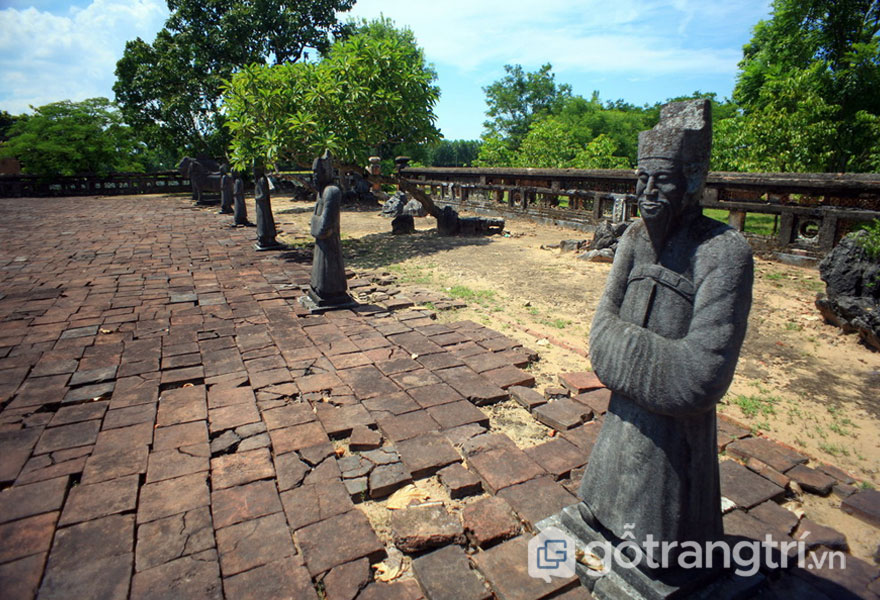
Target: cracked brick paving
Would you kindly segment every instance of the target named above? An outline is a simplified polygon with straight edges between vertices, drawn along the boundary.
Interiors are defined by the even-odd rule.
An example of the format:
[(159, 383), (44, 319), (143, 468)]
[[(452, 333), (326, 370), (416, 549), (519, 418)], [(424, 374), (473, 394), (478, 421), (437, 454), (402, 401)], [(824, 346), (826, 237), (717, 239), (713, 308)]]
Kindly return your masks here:
[[(295, 598), (300, 599), (589, 598), (575, 580), (555, 579), (549, 584), (527, 577), (525, 547), (535, 522), (576, 501), (577, 484), (607, 406), (607, 390), (588, 373), (561, 374), (560, 385), (542, 396), (524, 367), (536, 356), (510, 338), (472, 322), (442, 324), (403, 300), (318, 316), (307, 315), (297, 301), (309, 279), (311, 257), (301, 252), (255, 253), (252, 229), (229, 227), (229, 220), (179, 197), (0, 199), (0, 517), (0, 595), (4, 598)], [(806, 458), (722, 420), (718, 445), (748, 465), (726, 460), (722, 466), (723, 491), (737, 506), (724, 518), (730, 532), (753, 538), (769, 531), (789, 539), (804, 523), (776, 503), (790, 477), (815, 494), (850, 485), (844, 472), (805, 466)], [(464, 510), (410, 507), (393, 520), (393, 535), (380, 536), (361, 507), (363, 501), (383, 499), (407, 483), (435, 476), (452, 498), (471, 499)], [(851, 557), (846, 574), (787, 572), (773, 577), (767, 598), (809, 592), (819, 599), (845, 587), (858, 597), (877, 597), (877, 567)], [(500, 401), (519, 403), (558, 435), (525, 450), (504, 434), (493, 430), (483, 406)], [(393, 582), (377, 581), (369, 565), (400, 554), (394, 539), (413, 557), (412, 568)], [(848, 500), (853, 513), (869, 522), (877, 517), (877, 498), (860, 491)], [(826, 527), (818, 551), (847, 544)], [(353, 291), (371, 282), (355, 278)]]

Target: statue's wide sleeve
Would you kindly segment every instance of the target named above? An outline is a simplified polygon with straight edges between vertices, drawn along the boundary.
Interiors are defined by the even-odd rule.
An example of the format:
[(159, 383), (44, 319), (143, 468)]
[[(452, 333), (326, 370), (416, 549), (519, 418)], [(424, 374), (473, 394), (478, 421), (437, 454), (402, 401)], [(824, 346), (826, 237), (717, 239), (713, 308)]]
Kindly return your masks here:
[(592, 324), (590, 338), (590, 358), (595, 373), (608, 388), (625, 395), (649, 411), (672, 416), (698, 414), (713, 407), (725, 393), (732, 380), (739, 353), (745, 334), (752, 293), (753, 265), (751, 250), (738, 234), (729, 230), (698, 248), (698, 267), (692, 319), (686, 335), (679, 339), (668, 339), (640, 326), (624, 321), (619, 315), (633, 261), (634, 235), (624, 235), (606, 287)]

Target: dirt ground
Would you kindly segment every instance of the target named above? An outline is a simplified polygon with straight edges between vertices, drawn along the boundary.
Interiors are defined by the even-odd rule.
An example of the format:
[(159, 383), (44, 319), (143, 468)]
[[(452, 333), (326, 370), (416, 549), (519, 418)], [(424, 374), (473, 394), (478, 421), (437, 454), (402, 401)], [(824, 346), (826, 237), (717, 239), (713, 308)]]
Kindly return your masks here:
[[(416, 219), (416, 234), (392, 237), (390, 221), (377, 211), (348, 209), (342, 213), (343, 244), (347, 267), (362, 276), (394, 275), (403, 295), (416, 290), (440, 292), (467, 302), (467, 308), (437, 311), (439, 322), (471, 319), (504, 333), (539, 353), (540, 359), (529, 368), (540, 390), (557, 384), (558, 373), (590, 369), (587, 356), (589, 327), (611, 265), (578, 260), (575, 254), (547, 248), (567, 239), (591, 239), (591, 234), (509, 218), (503, 235), (487, 237), (439, 237), (432, 218)], [(790, 445), (817, 460), (837, 465), (852, 474), (862, 486), (873, 487), (880, 482), (880, 355), (861, 344), (856, 337), (823, 322), (813, 303), (817, 291), (825, 290), (817, 269), (791, 266), (757, 258), (754, 295), (747, 336), (731, 388), (718, 406), (720, 412), (767, 436)], [(832, 496), (826, 499), (811, 497), (804, 508), (808, 515), (847, 533), (854, 554), (867, 558), (876, 550), (877, 530), (838, 510), (839, 500)], [(490, 409), (492, 428), (504, 429), (523, 447), (545, 441), (549, 431), (511, 401)], [(312, 203), (272, 199), (281, 241), (310, 250), (313, 240), (307, 232)]]

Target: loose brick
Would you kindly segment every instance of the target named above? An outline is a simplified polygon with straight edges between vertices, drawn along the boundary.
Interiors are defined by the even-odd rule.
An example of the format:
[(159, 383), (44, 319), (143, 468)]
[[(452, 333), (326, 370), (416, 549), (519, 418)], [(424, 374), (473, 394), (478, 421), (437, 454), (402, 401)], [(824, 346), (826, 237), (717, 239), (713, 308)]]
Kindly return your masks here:
[(225, 455), (211, 459), (211, 474), (212, 486), (214, 490), (230, 487), (262, 479), (274, 477), (275, 473), (274, 467), (268, 450), (264, 448), (255, 450)]
[(482, 480), (485, 488), (493, 494), (504, 488), (545, 474), (544, 470), (521, 450), (515, 449), (499, 448), (478, 453), (468, 458), (468, 465)]
[(413, 560), (413, 570), (427, 597), (431, 600), (488, 600), (491, 596), (490, 592), (471, 569), (466, 555), (461, 548), (454, 546), (448, 546)]
[(721, 486), (721, 494), (731, 500), (738, 506), (744, 508), (750, 508), (770, 499), (777, 497), (784, 493), (784, 489), (758, 475), (736, 462), (731, 460), (721, 461), (719, 466)]
[[(364, 557), (372, 562), (377, 562), (385, 556), (385, 550), (366, 518), (361, 512), (355, 509), (340, 515), (334, 516), (303, 528), (295, 534), (303, 555), (308, 569), (312, 576), (316, 576), (344, 563)], [(339, 544), (339, 540), (346, 540), (346, 544)]]
[(457, 516), (449, 514), (442, 505), (433, 504), (425, 506), (412, 506), (391, 512), (391, 529), (394, 543), (397, 548), (406, 553), (415, 553), (451, 543), (460, 544), (464, 543), (464, 534), (462, 526)]
[(460, 461), (461, 457), (449, 441), (442, 434), (432, 432), (421, 436), (400, 442), (397, 447), (403, 462), (414, 478), (421, 478), (430, 476), (440, 469), (452, 463)]
[(506, 501), (499, 497), (487, 496), (465, 506), (461, 514), (464, 528), (468, 536), (475, 545), (482, 548), (487, 547), (499, 541), (513, 537), (519, 532), (520, 525), (519, 521)]
[(542, 477), (508, 487), (500, 491), (498, 495), (508, 503), (523, 521), (533, 526), (539, 521), (556, 513), (566, 507), (578, 502), (577, 498), (570, 493), (562, 486), (548, 477)]
[(217, 545), (220, 556), (220, 562), (224, 575), (233, 575), (274, 561), (282, 558), (295, 556), (296, 552), (284, 517), (280, 512), (259, 518), (246, 521), (216, 531)]
[(454, 463), (442, 469), (438, 473), (439, 479), (449, 494), (452, 499), (458, 499), (477, 494), (482, 493), (482, 483), (480, 479), (459, 463)]
[(247, 484), (212, 492), (212, 511), (215, 527), (219, 529), (245, 521), (283, 511), (279, 495), (274, 483), (270, 481), (258, 481)]

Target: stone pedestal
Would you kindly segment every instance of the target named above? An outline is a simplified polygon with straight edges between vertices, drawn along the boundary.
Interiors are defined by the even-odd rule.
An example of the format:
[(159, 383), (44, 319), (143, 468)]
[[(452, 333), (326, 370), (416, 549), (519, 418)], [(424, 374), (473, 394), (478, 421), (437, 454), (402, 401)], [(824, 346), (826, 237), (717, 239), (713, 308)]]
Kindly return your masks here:
[[(672, 568), (651, 573), (636, 567), (625, 568), (612, 559), (605, 562), (611, 567), (605, 572), (591, 569), (580, 561), (576, 562), (576, 571), (582, 585), (587, 588), (596, 600), (619, 600), (623, 598), (634, 600), (671, 600), (677, 598), (686, 598), (690, 600), (729, 600), (752, 597), (764, 583), (765, 577), (759, 573), (751, 576), (738, 576), (730, 570), (725, 570), (718, 567), (711, 569), (692, 569)], [(600, 554), (606, 542), (613, 548), (617, 548), (620, 540), (612, 540), (586, 524), (580, 516), (577, 505), (573, 505), (537, 523), (536, 528), (541, 531), (550, 527), (558, 528), (575, 541), (577, 549), (584, 552), (588, 545), (595, 542), (594, 553)]]
[(346, 293), (341, 295), (328, 298), (321, 298), (315, 291), (310, 289), (307, 293), (298, 300), (311, 314), (320, 314), (328, 311), (348, 309), (359, 306), (359, 303)]

